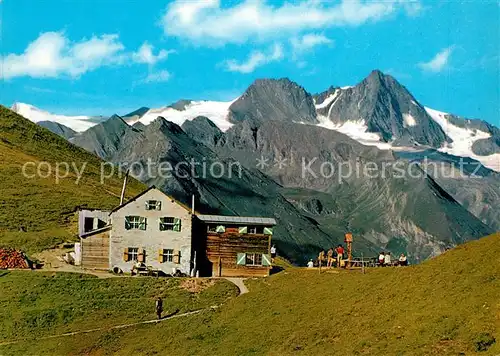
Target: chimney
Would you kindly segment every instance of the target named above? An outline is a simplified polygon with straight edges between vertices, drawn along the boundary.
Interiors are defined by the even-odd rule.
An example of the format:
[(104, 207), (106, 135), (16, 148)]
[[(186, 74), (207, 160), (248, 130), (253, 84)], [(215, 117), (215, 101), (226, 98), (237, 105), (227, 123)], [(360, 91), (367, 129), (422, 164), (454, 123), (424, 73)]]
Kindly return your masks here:
[(129, 171), (128, 169), (125, 175), (122, 190), (120, 200), (120, 204), (121, 206), (124, 202), (126, 187), (127, 182), (129, 173)]

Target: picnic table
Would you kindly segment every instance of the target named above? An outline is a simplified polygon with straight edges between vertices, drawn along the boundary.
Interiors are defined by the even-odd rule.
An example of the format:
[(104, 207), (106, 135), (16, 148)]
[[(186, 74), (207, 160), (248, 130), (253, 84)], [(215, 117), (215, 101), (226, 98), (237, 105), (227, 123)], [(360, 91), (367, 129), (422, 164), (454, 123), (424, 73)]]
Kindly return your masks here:
[(377, 262), (376, 258), (353, 258), (355, 259), (351, 260), (351, 266), (354, 267), (363, 267), (361, 266), (368, 267), (375, 267), (377, 266)]

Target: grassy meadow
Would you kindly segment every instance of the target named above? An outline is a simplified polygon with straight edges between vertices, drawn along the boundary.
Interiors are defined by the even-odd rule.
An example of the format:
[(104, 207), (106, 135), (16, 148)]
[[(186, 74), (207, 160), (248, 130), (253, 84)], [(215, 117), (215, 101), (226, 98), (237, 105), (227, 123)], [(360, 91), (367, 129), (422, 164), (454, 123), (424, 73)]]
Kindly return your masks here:
[[(0, 105), (0, 246), (14, 247), (29, 252), (37, 252), (67, 241), (75, 240), (77, 236), (77, 220), (75, 212), (80, 207), (109, 209), (118, 205), (123, 181), (117, 174), (101, 183), (101, 159), (71, 144), (62, 138), (18, 115)], [(130, 178), (126, 196), (131, 197), (137, 194), (145, 188), (143, 184)], [(69, 174), (63, 178), (58, 178), (55, 171), (57, 162), (66, 162), (70, 165)], [(77, 174), (73, 167), (80, 171), (84, 167), (82, 179), (77, 183)], [(59, 176), (65, 176), (67, 171), (65, 166), (60, 166)], [(23, 175), (23, 165), (27, 162), (35, 163), (26, 167), (25, 172), (30, 178)], [(37, 167), (40, 162), (45, 162), (40, 167), (41, 178), (37, 173)], [(112, 170), (108, 166), (105, 171)]]
[[(359, 270), (347, 271), (329, 271), (319, 274), (317, 269), (288, 268), (268, 278), (247, 280), (250, 293), (228, 300), (219, 310), (163, 322), (156, 325), (143, 325), (131, 328), (0, 346), (0, 354), (78, 355), (82, 354), (97, 355), (160, 355), (165, 354), (188, 355), (336, 355), (473, 355), (479, 352), (485, 355), (499, 355), (500, 349), (500, 233), (458, 247), (420, 265), (397, 268), (370, 268), (363, 275)], [(23, 288), (12, 282), (21, 275), (0, 276), (3, 291), (7, 282), (17, 291), (2, 298), (2, 305), (14, 306), (19, 320), (32, 320), (29, 312), (42, 300), (56, 310), (68, 308), (94, 294), (78, 284), (74, 287), (75, 293), (59, 299), (50, 284), (57, 283), (57, 276), (45, 279), (46, 287), (38, 289), (32, 294), (27, 283)], [(126, 290), (138, 288), (124, 285), (108, 294), (110, 301), (100, 293), (95, 301), (84, 302), (93, 307), (92, 311), (79, 316), (78, 326), (83, 328), (101, 319), (110, 325), (118, 321), (140, 319), (141, 313), (151, 313), (147, 303), (138, 313), (136, 302), (128, 302)], [(52, 332), (74, 330), (76, 323), (47, 330), (43, 322), (30, 321), (22, 337), (28, 329), (32, 335), (45, 335)], [(27, 293), (28, 302), (24, 308), (18, 307), (18, 295)], [(117, 283), (150, 283), (140, 280), (124, 279)], [(118, 312), (109, 312), (109, 304), (121, 305)], [(144, 289), (145, 299), (150, 299), (154, 293)], [(179, 282), (160, 280), (167, 285)], [(214, 293), (224, 298), (230, 293)], [(4, 330), (2, 336), (15, 336)]]
[(119, 277), (101, 279), (94, 276), (72, 273), (56, 273), (32, 271), (0, 271), (0, 306), (0, 318), (2, 322), (0, 326), (0, 343), (9, 340), (26, 339), (29, 345), (34, 338), (74, 331), (104, 327), (155, 319), (155, 299), (160, 296), (163, 300), (164, 314), (182, 313), (221, 304), (227, 299), (238, 294), (238, 288), (226, 280), (159, 278), (141, 278)]

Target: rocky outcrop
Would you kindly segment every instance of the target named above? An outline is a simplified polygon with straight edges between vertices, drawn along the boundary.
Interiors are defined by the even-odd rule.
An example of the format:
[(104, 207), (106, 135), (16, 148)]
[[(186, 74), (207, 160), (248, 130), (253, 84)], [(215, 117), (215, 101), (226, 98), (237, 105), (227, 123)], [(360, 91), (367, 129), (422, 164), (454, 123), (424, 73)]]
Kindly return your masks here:
[(230, 106), (229, 111), (229, 117), (232, 122), (238, 122), (246, 120), (253, 122), (261, 122), (273, 120), (292, 122), (318, 123), (313, 98), (304, 88), (286, 78), (282, 79), (261, 79), (257, 80), (247, 89), (243, 95)]
[(213, 147), (217, 145), (219, 141), (223, 138), (223, 133), (211, 120), (204, 116), (199, 116), (191, 120), (186, 120), (181, 126), (184, 131), (191, 138), (196, 141), (204, 144), (209, 147)]
[(69, 139), (73, 137), (77, 134), (77, 132), (66, 126), (52, 121), (41, 121), (37, 124), (66, 139)]
[(89, 129), (81, 134), (70, 139), (70, 142), (85, 149), (90, 152), (104, 159), (108, 159), (123, 146), (123, 138), (127, 136), (126, 133), (137, 131), (130, 126), (118, 115), (114, 115), (107, 120)]

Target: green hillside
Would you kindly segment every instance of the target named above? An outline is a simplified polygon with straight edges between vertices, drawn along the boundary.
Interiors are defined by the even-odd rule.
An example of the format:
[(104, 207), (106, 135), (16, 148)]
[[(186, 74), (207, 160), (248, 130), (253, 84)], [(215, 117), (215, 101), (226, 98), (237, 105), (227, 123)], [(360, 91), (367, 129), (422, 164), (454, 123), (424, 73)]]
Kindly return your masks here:
[[(484, 354), (497, 356), (500, 351), (500, 233), (458, 247), (422, 264), (409, 267), (368, 269), (364, 275), (359, 271), (331, 271), (319, 274), (317, 270), (291, 268), (265, 279), (255, 279), (247, 281), (250, 293), (228, 300), (219, 310), (166, 321), (156, 325), (147, 325), (110, 331), (102, 331), (68, 337), (33, 341), (0, 346), (0, 354), (78, 354), (101, 355), (106, 354), (143, 355), (164, 354), (187, 355), (458, 355)], [(128, 323), (138, 319), (136, 304), (123, 302), (119, 312), (109, 311), (106, 323), (116, 316), (118, 322), (128, 315)], [(62, 304), (73, 305), (82, 299), (83, 288), (74, 288), (74, 292), (63, 299), (53, 298), (46, 304), (59, 311)], [(108, 303), (94, 302), (94, 312), (83, 315), (80, 321), (82, 329), (89, 324), (85, 320), (95, 320), (92, 313), (99, 315)], [(44, 281), (46, 288), (37, 290), (36, 301), (54, 293), (49, 279)], [(42, 322), (31, 324), (30, 335), (48, 334)], [(22, 275), (0, 276), (3, 290), (9, 290), (8, 282)], [(1, 299), (2, 305), (11, 305), (17, 294), (9, 293)], [(28, 304), (18, 311), (21, 320), (33, 310)], [(111, 299), (126, 298), (123, 291)], [(60, 327), (56, 330), (74, 330), (75, 324), (67, 328)]]
[[(115, 177), (105, 180), (104, 184), (100, 183), (101, 160), (81, 149), (69, 143), (64, 139), (18, 115), (0, 105), (0, 246), (9, 246), (32, 252), (53, 246), (61, 242), (76, 238), (76, 223), (75, 212), (78, 207), (103, 208), (110, 208), (118, 205), (122, 186), (122, 179)], [(71, 168), (68, 177), (57, 179), (55, 170), (57, 162), (67, 162), (70, 167), (75, 167), (80, 171), (84, 167), (82, 178), (77, 185), (77, 173)], [(135, 195), (145, 187), (131, 178), (127, 192), (128, 197)], [(27, 162), (34, 162), (24, 171), (33, 178), (28, 178), (23, 175), (23, 165)], [(38, 176), (36, 168), (40, 162), (48, 162), (40, 166), (40, 171), (45, 178)], [(66, 175), (66, 167), (60, 165), (60, 176)]]

